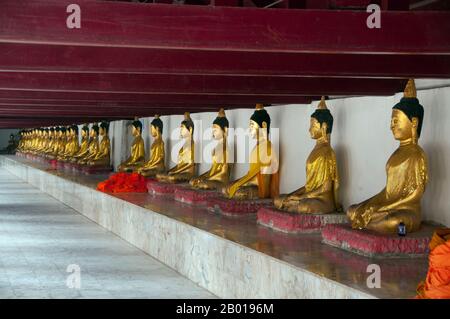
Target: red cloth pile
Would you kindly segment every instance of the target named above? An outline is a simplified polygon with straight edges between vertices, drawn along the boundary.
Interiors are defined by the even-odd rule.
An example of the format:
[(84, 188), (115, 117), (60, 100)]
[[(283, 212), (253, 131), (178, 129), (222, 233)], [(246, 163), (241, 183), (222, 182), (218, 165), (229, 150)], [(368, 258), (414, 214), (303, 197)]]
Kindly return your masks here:
[(137, 173), (130, 173), (132, 174), (124, 173), (118, 173), (111, 176), (108, 180), (101, 182), (97, 185), (97, 190), (104, 192), (117, 193), (143, 192), (147, 192), (147, 182), (145, 178), (141, 175)]

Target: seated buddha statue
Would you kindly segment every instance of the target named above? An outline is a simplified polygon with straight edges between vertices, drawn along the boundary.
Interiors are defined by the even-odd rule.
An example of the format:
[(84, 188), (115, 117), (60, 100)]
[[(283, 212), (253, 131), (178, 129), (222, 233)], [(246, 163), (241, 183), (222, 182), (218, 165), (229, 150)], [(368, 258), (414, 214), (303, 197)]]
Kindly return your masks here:
[(39, 129), (34, 129), (33, 134), (33, 141), (32, 146), (30, 152), (32, 154), (36, 154), (36, 153), (39, 148), (41, 141), (41, 130)]
[(40, 130), (40, 141), (38, 146), (36, 150), (36, 154), (40, 155), (44, 152), (43, 151), (47, 145), (48, 141), (48, 130), (44, 128), (43, 128), (41, 129)]
[(64, 153), (58, 156), (58, 160), (63, 161), (67, 161), (71, 159), (78, 151), (79, 149), (78, 130), (78, 126), (77, 125), (73, 125), (68, 128), (68, 134), (66, 147)]
[(404, 97), (393, 108), (390, 127), (395, 139), (399, 141), (399, 146), (387, 161), (386, 168), (387, 179), (385, 188), (378, 194), (358, 204), (350, 206), (347, 213), (353, 228), (358, 229), (367, 229), (383, 233), (397, 233), (399, 224), (403, 222), (407, 232), (413, 232), (419, 230), (421, 222), (421, 200), (428, 179), (426, 154), (418, 144), (418, 139), (421, 133), (424, 113), (424, 109), (417, 99), (414, 80), (409, 80), (404, 92)]
[(90, 140), (89, 145), (87, 151), (83, 154), (78, 154), (78, 157), (77, 164), (82, 165), (86, 165), (89, 161), (95, 157), (99, 149), (99, 142), (98, 138), (99, 132), (99, 127), (96, 123), (92, 125), (90, 132)]
[(153, 139), (150, 149), (150, 159), (141, 166), (136, 168), (135, 171), (140, 174), (146, 177), (153, 177), (157, 174), (165, 171), (165, 151), (164, 142), (162, 138), (163, 126), (163, 121), (156, 114), (150, 125), (150, 133)]
[(70, 129), (67, 127), (63, 127), (62, 134), (61, 143), (58, 149), (58, 151), (55, 157), (57, 160), (61, 160), (61, 159), (65, 154), (68, 150), (68, 149), (71, 145), (70, 140)]
[(81, 130), (81, 143), (80, 143), (78, 151), (69, 158), (68, 157), (68, 161), (72, 163), (76, 163), (80, 158), (86, 155), (89, 151), (89, 141), (90, 143), (89, 134), (89, 128), (87, 124), (84, 124)]
[(47, 142), (45, 147), (42, 151), (42, 156), (47, 156), (48, 153), (53, 149), (54, 139), (54, 134), (55, 130), (52, 126), (48, 131), (48, 142)]
[(178, 154), (177, 163), (174, 167), (169, 170), (165, 175), (161, 173), (156, 175), (157, 180), (161, 182), (175, 183), (180, 182), (187, 182), (195, 175), (194, 146), (193, 134), (194, 132), (194, 124), (188, 112), (186, 111), (184, 120), (181, 123), (181, 128), (180, 133), (181, 137), (184, 141), (183, 145), (180, 149)]
[(298, 213), (330, 213), (335, 212), (339, 207), (337, 190), (338, 192), (339, 180), (335, 153), (330, 144), (330, 136), (332, 131), (333, 119), (331, 112), (327, 109), (324, 97), (322, 97), (317, 109), (311, 116), (309, 130), (311, 138), (316, 141), (315, 146), (307, 158), (306, 167), (306, 185), (286, 196), (281, 196), (274, 199), (274, 206), (281, 210)]
[(66, 129), (63, 127), (58, 127), (57, 129), (56, 136), (56, 140), (53, 146), (53, 150), (48, 154), (48, 158), (51, 159), (56, 159), (59, 154), (63, 152), (64, 152), (65, 148), (66, 140)]
[(227, 137), (229, 123), (226, 117), (223, 109), (220, 109), (219, 114), (213, 122), (212, 131), (213, 138), (218, 142), (212, 153), (212, 166), (207, 172), (197, 177), (192, 178), (189, 183), (192, 188), (210, 190), (217, 189), (221, 189), (224, 185), (228, 183), (230, 172), (228, 160)]
[(101, 140), (97, 153), (91, 158), (87, 162), (87, 166), (99, 166), (106, 167), (110, 166), (110, 154), (111, 148), (109, 136), (108, 132), (109, 128), (109, 122), (103, 121), (100, 125), (99, 132), (102, 139)]
[(142, 166), (145, 160), (145, 148), (144, 141), (142, 137), (142, 122), (135, 118), (131, 125), (132, 127), (132, 134), (134, 137), (133, 143), (132, 143), (130, 156), (123, 162), (118, 166), (118, 172), (131, 172), (138, 167)]
[(268, 198), (273, 198), (279, 195), (278, 161), (276, 155), (273, 151), (271, 142), (269, 139), (270, 121), (270, 117), (262, 104), (257, 104), (256, 109), (250, 119), (249, 129), (251, 137), (256, 140), (256, 144), (250, 155), (250, 165), (247, 174), (237, 180), (230, 183), (221, 190), (225, 197), (230, 199), (245, 200), (263, 199)]

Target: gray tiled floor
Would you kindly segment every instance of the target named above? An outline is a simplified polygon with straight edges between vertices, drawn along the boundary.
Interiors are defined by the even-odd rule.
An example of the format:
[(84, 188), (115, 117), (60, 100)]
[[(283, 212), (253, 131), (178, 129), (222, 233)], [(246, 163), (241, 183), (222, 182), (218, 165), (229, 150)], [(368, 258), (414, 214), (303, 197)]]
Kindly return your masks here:
[[(0, 298), (215, 298), (212, 294), (177, 273), (58, 201), (23, 182), (3, 169), (0, 169)], [(81, 268), (81, 289), (71, 289), (67, 287), (66, 282), (69, 275), (66, 268), (73, 263)]]

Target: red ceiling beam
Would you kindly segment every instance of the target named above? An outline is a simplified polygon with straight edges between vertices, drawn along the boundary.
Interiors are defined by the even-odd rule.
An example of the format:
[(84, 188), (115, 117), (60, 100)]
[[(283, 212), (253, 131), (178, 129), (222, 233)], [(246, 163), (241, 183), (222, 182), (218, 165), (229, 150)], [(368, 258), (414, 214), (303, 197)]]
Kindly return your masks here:
[(351, 11), (305, 10), (264, 10), (260, 9), (204, 6), (180, 6), (156, 4), (143, 5), (130, 3), (89, 1), (81, 0), (77, 2), (82, 8), (82, 29), (68, 29), (66, 25), (66, 7), (74, 1), (63, 0), (59, 1), (39, 0), (28, 2), (18, 2), (14, 0), (3, 0), (0, 15), (0, 42), (21, 43), (45, 43), (137, 48), (196, 49), (200, 50), (276, 52), (354, 53), (439, 54), (450, 54), (450, 12), (406, 12), (388, 11), (382, 13), (382, 29), (370, 29), (366, 27), (368, 13)]
[(164, 94), (173, 95), (182, 94), (194, 96), (209, 95), (258, 95), (264, 103), (264, 96), (301, 95), (337, 95), (341, 94), (364, 95), (389, 95), (402, 90), (406, 80), (388, 79), (318, 78), (296, 78), (294, 82), (290, 77), (273, 78), (255, 77), (240, 77), (167, 75), (137, 74), (126, 76), (122, 74), (75, 74), (28, 72), (0, 72), (0, 89), (23, 89), (43, 91), (66, 91), (83, 93), (94, 92), (115, 92), (139, 94)]
[(139, 48), (134, 49), (113, 47), (65, 46), (55, 45), (43, 45), (11, 43), (0, 43), (0, 71), (24, 71), (90, 73), (163, 74), (252, 76), (332, 77), (423, 78), (446, 78), (450, 76), (450, 59), (448, 55), (434, 55), (431, 64), (429, 55), (399, 55), (393, 54), (379, 55), (337, 54), (281, 53), (271, 52), (265, 53), (263, 57), (257, 52), (249, 52), (245, 54), (238, 52), (151, 49)]
[[(60, 102), (62, 106), (66, 101), (71, 102), (94, 102), (99, 104), (113, 107), (114, 105), (121, 106), (121, 102), (132, 103), (144, 103), (160, 105), (198, 105), (196, 104), (219, 106), (242, 107), (246, 105), (253, 105), (262, 99), (258, 94), (251, 94), (243, 96), (223, 95), (212, 94), (210, 95), (197, 95), (181, 94), (177, 95), (161, 94), (152, 94), (144, 93), (140, 94), (111, 92), (106, 93), (94, 92), (84, 92), (81, 94), (76, 92), (52, 91), (42, 91), (18, 89), (4, 89), (0, 88), (0, 100), (21, 99), (26, 99), (35, 100), (39, 102), (46, 101), (52, 101)], [(286, 104), (290, 103), (305, 104), (310, 103), (312, 99), (318, 99), (315, 96), (297, 94), (299, 95), (268, 96), (264, 96), (264, 103), (279, 103)]]

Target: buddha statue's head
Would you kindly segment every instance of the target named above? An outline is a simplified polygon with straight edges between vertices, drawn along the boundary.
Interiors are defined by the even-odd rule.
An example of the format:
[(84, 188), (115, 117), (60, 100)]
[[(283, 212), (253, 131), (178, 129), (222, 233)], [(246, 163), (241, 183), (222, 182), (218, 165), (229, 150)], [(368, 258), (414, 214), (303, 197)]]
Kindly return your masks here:
[(71, 128), (71, 136), (74, 138), (78, 136), (78, 126), (76, 125), (72, 125)]
[(266, 140), (270, 130), (270, 124), (271, 120), (269, 115), (265, 109), (263, 104), (258, 103), (253, 114), (250, 119), (249, 129), (251, 137), (255, 139), (264, 138)]
[(49, 137), (52, 138), (54, 137), (55, 129), (56, 128), (52, 127), (49, 129)]
[(91, 138), (95, 138), (98, 137), (99, 133), (99, 127), (97, 123), (94, 123), (91, 128), (90, 135)]
[(150, 133), (152, 137), (154, 137), (161, 136), (163, 131), (163, 123), (161, 119), (160, 120), (159, 115), (155, 115), (153, 120), (151, 121), (150, 126)]
[(134, 121), (131, 123), (132, 127), (132, 134), (135, 138), (136, 137), (142, 134), (142, 122), (136, 117)]
[(109, 123), (106, 121), (102, 121), (100, 125), (100, 129), (99, 132), (101, 136), (106, 136), (108, 133), (109, 127)]
[(43, 130), (43, 137), (46, 138), (48, 137), (48, 132), (50, 131), (46, 128), (44, 129)]
[(66, 137), (66, 128), (64, 127), (60, 127), (59, 136), (62, 140), (63, 139)]
[(322, 97), (320, 102), (317, 108), (313, 114), (311, 114), (310, 127), (309, 131), (312, 138), (317, 140), (323, 138), (327, 139), (330, 134), (331, 134), (333, 125), (333, 117), (326, 105), (325, 98), (326, 97)]
[(393, 108), (391, 119), (391, 129), (395, 139), (401, 141), (409, 141), (416, 143), (421, 133), (424, 114), (424, 108), (419, 102), (416, 96), (416, 90), (414, 80), (410, 79), (407, 84), (404, 92), (404, 96), (399, 103), (396, 104)]
[(87, 137), (89, 133), (89, 129), (88, 124), (84, 124), (82, 128), (81, 133), (82, 138), (86, 138)]
[(228, 133), (229, 123), (228, 119), (227, 119), (223, 108), (222, 107), (219, 111), (218, 115), (214, 121), (213, 120), (212, 131), (213, 139), (220, 140), (226, 137)]
[(190, 114), (189, 112), (185, 112), (184, 116), (184, 120), (181, 123), (181, 128), (180, 132), (181, 138), (188, 139), (188, 138), (192, 138), (194, 131), (194, 124), (190, 116)]

